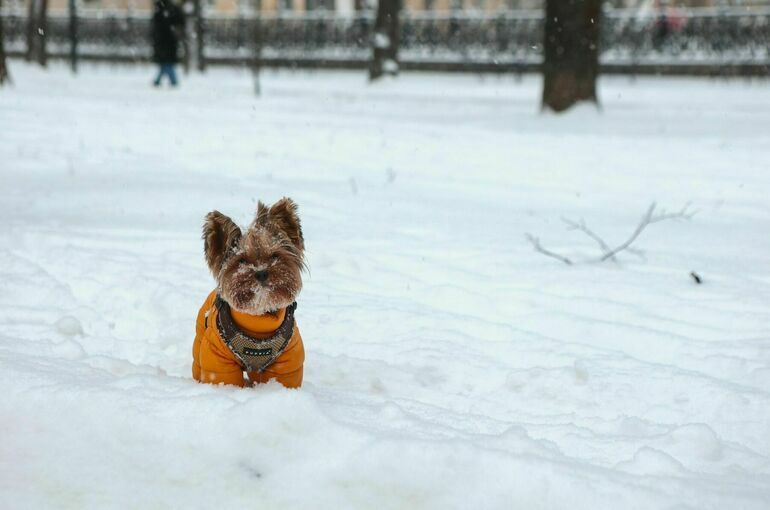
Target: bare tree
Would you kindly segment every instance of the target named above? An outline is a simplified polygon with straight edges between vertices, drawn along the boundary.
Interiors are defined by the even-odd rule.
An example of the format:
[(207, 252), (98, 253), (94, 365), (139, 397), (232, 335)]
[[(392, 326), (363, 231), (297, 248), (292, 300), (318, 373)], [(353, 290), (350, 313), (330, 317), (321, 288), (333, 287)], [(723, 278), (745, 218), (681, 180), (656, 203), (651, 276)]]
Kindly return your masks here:
[(200, 72), (205, 72), (206, 68), (204, 35), (205, 29), (203, 15), (203, 6), (201, 0), (193, 0), (193, 10), (195, 21), (194, 27), (196, 43), (196, 53), (197, 67)]
[(69, 27), (70, 49), (70, 63), (72, 72), (76, 74), (78, 66), (78, 35), (77, 4), (77, 0), (69, 0)]
[(369, 74), (370, 80), (375, 80), (386, 74), (396, 76), (399, 70), (398, 61), (399, 29), (399, 13), (401, 5), (401, 0), (379, 0), (372, 39), (373, 55), (370, 65)]
[[(666, 220), (691, 219), (697, 211), (691, 211), (688, 204), (678, 211), (670, 213), (663, 209), (656, 210), (656, 203), (652, 203), (642, 217), (636, 228), (626, 240), (613, 248), (600, 236), (588, 227), (583, 219), (576, 221), (562, 218), (569, 230), (576, 230), (582, 232), (596, 242), (603, 254), (599, 257), (587, 260), (587, 262), (604, 262), (608, 260), (618, 261), (616, 257), (623, 250), (639, 254), (640, 252), (630, 247), (648, 225)], [(533, 246), (536, 251), (544, 255), (558, 260), (568, 265), (575, 264), (572, 259), (543, 247), (539, 239), (528, 232), (525, 237)]]
[[(6, 55), (4, 46), (4, 42), (3, 19), (0, 15), (0, 87), (6, 82), (10, 82), (10, 76), (8, 70), (6, 59)], [(0, 13), (2, 10), (2, 0), (0, 0)]]
[(47, 52), (46, 48), (47, 36), (47, 14), (48, 0), (29, 0), (27, 26), (27, 48), (26, 59), (29, 61), (36, 61), (42, 66), (47, 66)]
[(28, 0), (27, 9), (26, 42), (26, 50), (25, 59), (32, 62), (35, 45), (36, 15), (37, 0)]
[(254, 51), (252, 67), (252, 74), (254, 81), (254, 87), (255, 95), (260, 96), (261, 94), (261, 84), (260, 80), (262, 61), (262, 51), (263, 43), (261, 17), (261, 4), (258, 0), (257, 5), (257, 17), (253, 21), (254, 25), (253, 38)]
[(560, 112), (566, 110), (577, 102), (586, 101), (597, 103), (596, 83), (599, 73), (599, 32), (602, 0), (546, 0), (544, 55), (543, 73), (544, 77), (542, 108)]

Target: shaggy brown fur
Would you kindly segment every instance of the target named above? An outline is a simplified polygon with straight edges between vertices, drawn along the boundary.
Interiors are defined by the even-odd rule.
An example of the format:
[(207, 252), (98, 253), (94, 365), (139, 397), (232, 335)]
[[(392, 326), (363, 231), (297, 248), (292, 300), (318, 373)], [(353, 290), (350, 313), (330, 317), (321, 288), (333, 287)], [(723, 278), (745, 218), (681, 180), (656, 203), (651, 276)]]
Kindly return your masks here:
[(283, 198), (268, 208), (262, 202), (258, 203), (255, 218), (244, 234), (230, 218), (217, 211), (207, 214), (203, 229), (204, 251), (208, 265), (217, 282), (220, 295), (230, 306), (238, 311), (254, 315), (260, 315), (284, 308), (294, 302), (302, 286), (301, 272), (305, 268), (304, 257), (304, 241), (296, 204), (290, 198)]

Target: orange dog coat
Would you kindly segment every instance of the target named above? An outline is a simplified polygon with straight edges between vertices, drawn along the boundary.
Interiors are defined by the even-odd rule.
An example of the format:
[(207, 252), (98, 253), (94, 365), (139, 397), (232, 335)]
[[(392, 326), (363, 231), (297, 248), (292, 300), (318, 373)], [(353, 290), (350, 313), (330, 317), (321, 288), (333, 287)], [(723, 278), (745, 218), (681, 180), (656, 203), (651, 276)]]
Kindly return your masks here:
[[(244, 375), (244, 369), (223, 340), (217, 327), (217, 316), (218, 310), (215, 304), (217, 294), (214, 290), (209, 295), (198, 313), (193, 351), (192, 375), (196, 381), (216, 384), (222, 383), (240, 386), (248, 385)], [(248, 372), (249, 381), (255, 383), (264, 383), (274, 378), (287, 388), (297, 388), (301, 386), (303, 375), (304, 349), (301, 337), (295, 320), (291, 338), (283, 351), (270, 365), (260, 372)], [(242, 332), (256, 339), (267, 339), (282, 325), (287, 310), (283, 309), (275, 313), (256, 316), (246, 314), (230, 309), (232, 320)]]

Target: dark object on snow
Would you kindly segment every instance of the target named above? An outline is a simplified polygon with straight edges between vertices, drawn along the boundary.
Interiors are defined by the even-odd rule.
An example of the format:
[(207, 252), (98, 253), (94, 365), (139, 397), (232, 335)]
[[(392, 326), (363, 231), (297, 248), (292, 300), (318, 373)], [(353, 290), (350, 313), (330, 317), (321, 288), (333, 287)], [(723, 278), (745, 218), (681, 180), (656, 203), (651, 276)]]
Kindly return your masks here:
[(702, 279), (696, 272), (692, 271), (690, 274), (690, 275), (696, 283), (696, 284), (700, 284), (702, 283)]
[(599, 72), (599, 44), (601, 9), (602, 0), (547, 0), (545, 11), (545, 31), (543, 71), (544, 81), (542, 108), (560, 112), (566, 110), (579, 101), (589, 101), (597, 103), (596, 83)]
[(170, 0), (156, 0), (155, 5), (155, 11), (152, 20), (152, 24), (153, 60), (160, 64), (175, 64), (179, 62), (179, 44), (184, 28), (184, 15), (181, 9)]

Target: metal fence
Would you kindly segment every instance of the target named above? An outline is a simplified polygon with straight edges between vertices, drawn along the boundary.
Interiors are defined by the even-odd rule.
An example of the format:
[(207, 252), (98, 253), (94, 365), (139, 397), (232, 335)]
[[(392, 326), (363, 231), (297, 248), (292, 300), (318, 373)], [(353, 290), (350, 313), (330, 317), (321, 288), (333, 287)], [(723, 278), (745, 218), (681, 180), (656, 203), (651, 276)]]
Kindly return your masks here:
[[(696, 74), (749, 74), (767, 76), (770, 68), (770, 8), (750, 11), (695, 9), (679, 12), (676, 17), (662, 17), (653, 13), (643, 14), (630, 10), (608, 10), (602, 22), (601, 61), (605, 72)], [(323, 13), (311, 13), (301, 16), (277, 16), (207, 17), (205, 21), (204, 42), (206, 61), (215, 64), (243, 64), (256, 61), (257, 34), (262, 44), (258, 59), (261, 65), (354, 68), (364, 67), (368, 61), (373, 18), (369, 13), (347, 19)], [(536, 70), (542, 60), (543, 18), (539, 11), (516, 11), (478, 15), (457, 12), (453, 14), (423, 13), (418, 15), (402, 14), (400, 56), (402, 68), (413, 69), (504, 72)], [(117, 61), (144, 61), (150, 58), (149, 17), (122, 13), (84, 13), (78, 17), (78, 50), (81, 59)], [(48, 16), (48, 52), (53, 58), (69, 55), (69, 21), (65, 13)], [(12, 54), (24, 53), (26, 21), (22, 13), (6, 12), (3, 16), (8, 51)]]

